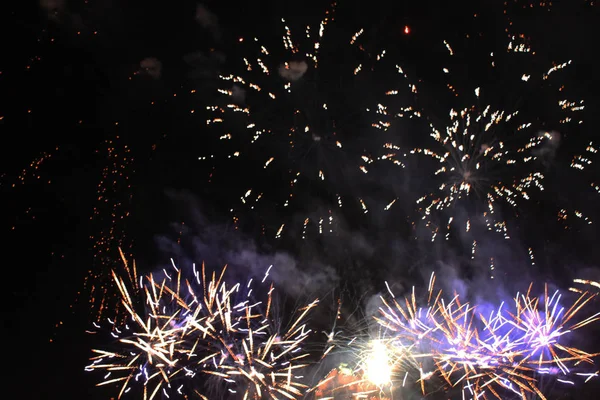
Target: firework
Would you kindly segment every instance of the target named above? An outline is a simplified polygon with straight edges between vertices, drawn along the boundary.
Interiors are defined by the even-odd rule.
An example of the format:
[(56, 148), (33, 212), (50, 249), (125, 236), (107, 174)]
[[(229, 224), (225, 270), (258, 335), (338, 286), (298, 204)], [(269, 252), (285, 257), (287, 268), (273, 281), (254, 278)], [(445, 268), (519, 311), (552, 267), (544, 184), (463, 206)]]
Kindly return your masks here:
[[(380, 116), (380, 122), (374, 126), (385, 131), (403, 119), (412, 119), (430, 134), (415, 145), (400, 146), (391, 141), (384, 144), (384, 155), (378, 159), (401, 168), (417, 168), (430, 176), (426, 179), (421, 179), (416, 190), (422, 193), (415, 198), (416, 208), (433, 241), (437, 238), (449, 239), (452, 233), (461, 230), (460, 237), (477, 234), (474, 230), (497, 232), (506, 239), (510, 238), (506, 215), (519, 215), (521, 204), (544, 191), (544, 170), (553, 158), (567, 124), (582, 123), (576, 114), (583, 109), (583, 101), (558, 99), (554, 105), (561, 132), (548, 130), (549, 123), (528, 112), (535, 105), (522, 101), (522, 96), (511, 106), (499, 106), (510, 104), (511, 95), (505, 93), (506, 88), (515, 93), (549, 88), (552, 94), (543, 98), (562, 95), (563, 86), (558, 82), (560, 71), (570, 65), (571, 61), (553, 65), (537, 74), (527, 72), (507, 77), (498, 76), (498, 66), (505, 62), (513, 73), (516, 68), (513, 64), (528, 60), (523, 70), (528, 71), (536, 59), (525, 38), (511, 37), (505, 52), (497, 55), (492, 52), (486, 66), (494, 75), (493, 82), (501, 81), (503, 85), (475, 87), (452, 82), (453, 71), (460, 74), (460, 66), (440, 68), (447, 84), (449, 102), (457, 105), (448, 112), (448, 119), (439, 118), (440, 113), (424, 104), (416, 78), (411, 78), (399, 64), (397, 70), (401, 80), (406, 82), (413, 96), (412, 106), (402, 106), (391, 98), (375, 110)], [(457, 56), (450, 42), (442, 41), (451, 60)], [(390, 97), (402, 94), (397, 89), (386, 92)], [(392, 199), (385, 210), (392, 207), (396, 200)], [(473, 239), (472, 249), (475, 253), (476, 243)], [(436, 93), (433, 97), (444, 97)]]
[(546, 285), (543, 296), (535, 297), (531, 296), (532, 284), (526, 294), (516, 294), (513, 309), (503, 303), (487, 315), (478, 312), (477, 307), (461, 302), (457, 294), (449, 301), (444, 301), (441, 291), (433, 292), (435, 279), (432, 275), (427, 296), (428, 300), (425, 307), (418, 307), (414, 292), (403, 301), (397, 301), (393, 295), (391, 300), (382, 299), (381, 317), (376, 318), (379, 324), (392, 332), (396, 336), (399, 350), (403, 352), (407, 345), (412, 347), (411, 357), (417, 357), (419, 361), (419, 384), (424, 395), (426, 391), (425, 381), (437, 377), (451, 387), (462, 387), (463, 391), (474, 398), (489, 394), (500, 399), (502, 391), (509, 390), (524, 398), (531, 393), (546, 398), (537, 386), (541, 375), (553, 374), (557, 382), (573, 385), (575, 379), (590, 380), (596, 373), (583, 371), (582, 365), (593, 365), (594, 354), (566, 345), (563, 336), (600, 319), (600, 313), (580, 318), (581, 311), (595, 296), (584, 291), (568, 308), (561, 305), (561, 294), (557, 291), (550, 296)]
[[(244, 56), (238, 73), (220, 76), (221, 83), (220, 96), (216, 104), (207, 108), (211, 115), (207, 123), (220, 139), (215, 146), (228, 156), (202, 155), (201, 160), (223, 165), (222, 170), (232, 170), (232, 163), (249, 175), (235, 200), (241, 202), (233, 207), (234, 220), (237, 225), (242, 210), (254, 210), (263, 227), (262, 233), (278, 238), (291, 227), (304, 239), (310, 231), (320, 234), (330, 233), (335, 230), (337, 212), (343, 207), (352, 207), (364, 213), (369, 211), (366, 200), (356, 193), (357, 180), (363, 172), (356, 167), (362, 163), (358, 122), (365, 109), (358, 104), (365, 97), (358, 89), (375, 64), (384, 58), (385, 50), (375, 55), (367, 52), (361, 43), (365, 33), (362, 29), (352, 35), (343, 36), (344, 46), (337, 42), (338, 32), (328, 32), (334, 19), (335, 4), (317, 26), (306, 26), (303, 33), (292, 30), (284, 18), (283, 50), (275, 46), (266, 46), (256, 38), (238, 40)], [(357, 59), (356, 64), (346, 70), (338, 69), (350, 57)], [(345, 47), (359, 56), (343, 54)], [(218, 168), (211, 175), (211, 180), (220, 172)], [(266, 187), (263, 182), (271, 182)]]
[[(120, 293), (122, 303), (130, 318), (120, 324), (108, 319), (111, 326), (111, 335), (117, 339), (117, 350), (93, 350), (96, 355), (86, 370), (103, 370), (107, 373), (99, 385), (120, 384), (119, 398), (138, 384), (145, 398), (152, 399), (161, 393), (167, 396), (185, 396), (194, 394), (204, 399), (208, 391), (221, 397), (250, 398), (274, 397), (300, 398), (307, 386), (302, 383), (302, 370), (310, 361), (309, 355), (303, 349), (303, 344), (311, 332), (304, 321), (306, 315), (317, 305), (318, 299), (297, 310), (297, 315), (287, 324), (275, 324), (272, 314), (273, 286), (267, 292), (254, 295), (251, 280), (245, 285), (236, 284), (229, 286), (225, 279), (225, 268), (218, 274), (207, 275), (204, 267), (199, 271), (193, 266), (193, 279), (184, 279), (183, 271), (172, 264), (171, 271), (163, 270), (159, 278), (153, 274), (140, 277), (133, 286), (113, 272), (113, 277)], [(139, 298), (131, 294), (131, 289), (140, 293)], [(265, 300), (255, 300), (262, 294)]]

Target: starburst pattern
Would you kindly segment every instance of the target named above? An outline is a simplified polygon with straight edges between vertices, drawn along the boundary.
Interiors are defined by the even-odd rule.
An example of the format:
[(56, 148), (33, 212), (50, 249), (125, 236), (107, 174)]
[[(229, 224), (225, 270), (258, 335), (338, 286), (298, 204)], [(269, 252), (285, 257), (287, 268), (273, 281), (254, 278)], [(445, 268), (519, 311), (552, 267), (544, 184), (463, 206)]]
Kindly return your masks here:
[[(415, 192), (415, 206), (419, 216), (413, 220), (417, 236), (423, 235), (420, 220), (433, 241), (440, 237), (449, 240), (454, 231), (460, 238), (471, 237), (473, 255), (477, 247), (475, 237), (486, 231), (497, 232), (506, 239), (510, 239), (509, 217), (519, 215), (525, 202), (543, 194), (546, 165), (552, 161), (563, 133), (569, 129), (568, 124), (581, 124), (580, 112), (584, 109), (582, 100), (575, 101), (565, 100), (562, 96), (564, 85), (560, 82), (562, 70), (571, 65), (571, 61), (553, 65), (537, 74), (527, 73), (514, 75), (514, 64), (522, 65), (522, 61), (536, 56), (527, 43), (520, 38), (511, 37), (505, 52), (497, 56), (492, 53), (488, 65), (494, 79), (503, 80), (497, 71), (499, 65), (508, 64), (511, 69), (510, 79), (504, 86), (516, 92), (536, 93), (528, 103), (521, 98), (512, 105), (507, 99), (498, 105), (498, 99), (511, 98), (500, 85), (490, 85), (489, 91), (484, 87), (473, 87), (467, 91), (470, 84), (452, 83), (452, 70), (459, 67), (441, 67), (444, 78), (447, 82), (447, 96), (449, 103), (457, 105), (448, 112), (448, 118), (441, 118), (435, 109), (422, 100), (429, 94), (420, 96), (416, 78), (411, 78), (399, 64), (397, 70), (400, 80), (406, 83), (414, 97), (409, 106), (403, 106), (393, 98), (402, 92), (394, 89), (385, 93), (392, 98), (374, 110), (381, 118), (374, 127), (385, 131), (393, 128), (403, 120), (409, 120), (427, 135), (414, 135), (415, 140), (404, 136), (400, 140), (392, 139), (384, 144), (384, 154), (376, 159), (402, 169), (419, 170), (424, 179), (419, 179)], [(539, 93), (551, 93), (550, 100), (556, 98), (553, 124), (542, 120), (523, 109), (533, 107), (532, 101), (538, 101)], [(451, 64), (456, 52), (448, 41), (442, 41)], [(391, 199), (385, 210), (391, 209), (399, 195), (396, 199)], [(560, 127), (561, 131), (549, 130), (548, 126)], [(396, 141), (407, 144), (400, 146)]]
[(119, 290), (128, 318), (122, 322), (106, 319), (111, 325), (111, 335), (118, 340), (119, 350), (94, 350), (95, 355), (86, 370), (103, 370), (107, 372), (100, 385), (120, 384), (119, 398), (138, 383), (145, 399), (151, 399), (161, 392), (166, 396), (194, 394), (206, 399), (205, 391), (217, 396), (228, 396), (258, 399), (264, 396), (299, 398), (306, 386), (302, 381), (301, 372), (309, 355), (302, 348), (310, 333), (303, 318), (318, 304), (318, 299), (297, 310), (297, 316), (289, 322), (286, 329), (280, 330), (274, 322), (271, 308), (273, 285), (264, 294), (264, 300), (256, 300), (250, 280), (247, 285), (228, 285), (225, 278), (225, 267), (218, 276), (215, 272), (208, 276), (203, 264), (201, 271), (193, 267), (193, 279), (184, 279), (183, 271), (173, 264), (170, 271), (164, 270), (159, 277), (152, 274), (140, 277), (138, 281), (121, 277), (113, 272), (113, 277)]
[(489, 394), (501, 400), (503, 391), (513, 392), (525, 400), (530, 393), (546, 399), (537, 384), (542, 374), (554, 373), (556, 381), (572, 385), (576, 379), (587, 381), (598, 374), (581, 370), (581, 364), (594, 365), (593, 359), (596, 355), (568, 345), (562, 337), (599, 319), (599, 313), (578, 318), (583, 309), (594, 299), (595, 295), (584, 291), (568, 306), (562, 306), (562, 296), (558, 290), (550, 295), (547, 284), (541, 297), (531, 295), (533, 283), (525, 293), (515, 295), (513, 308), (504, 303), (487, 313), (479, 312), (476, 305), (461, 302), (458, 294), (447, 302), (440, 291), (434, 292), (435, 276), (431, 276), (426, 302), (422, 308), (416, 299), (415, 291), (403, 301), (397, 301), (392, 291), (390, 299), (382, 298), (381, 317), (376, 318), (377, 322), (390, 331), (390, 342), (402, 352), (409, 346), (412, 350), (410, 355), (420, 362), (418, 383), (425, 395), (426, 382), (436, 377), (453, 387), (458, 386), (469, 396), (476, 398)]
[[(284, 18), (283, 50), (265, 46), (256, 38), (239, 40), (245, 56), (239, 72), (220, 76), (222, 86), (219, 90), (221, 97), (216, 104), (208, 107), (211, 116), (206, 123), (216, 133), (221, 141), (216, 145), (228, 156), (224, 159), (211, 155), (204, 155), (199, 159), (222, 165), (212, 176), (226, 170), (239, 170), (245, 187), (239, 189), (239, 203), (233, 207), (234, 223), (239, 224), (243, 210), (254, 210), (263, 226), (263, 234), (279, 237), (290, 227), (304, 239), (310, 230), (319, 234), (334, 232), (336, 224), (336, 214), (343, 207), (352, 207), (366, 214), (369, 210), (366, 199), (359, 193), (357, 179), (363, 174), (357, 167), (362, 164), (361, 156), (362, 148), (359, 122), (364, 114), (363, 96), (358, 89), (369, 82), (369, 77), (375, 65), (384, 59), (386, 51), (372, 54), (360, 43), (365, 33), (362, 28), (351, 36), (328, 31), (334, 20), (334, 5), (317, 26), (306, 26), (302, 34), (294, 33)], [(354, 68), (340, 71), (339, 64), (349, 53), (357, 60)], [(279, 182), (267, 186), (261, 182)]]

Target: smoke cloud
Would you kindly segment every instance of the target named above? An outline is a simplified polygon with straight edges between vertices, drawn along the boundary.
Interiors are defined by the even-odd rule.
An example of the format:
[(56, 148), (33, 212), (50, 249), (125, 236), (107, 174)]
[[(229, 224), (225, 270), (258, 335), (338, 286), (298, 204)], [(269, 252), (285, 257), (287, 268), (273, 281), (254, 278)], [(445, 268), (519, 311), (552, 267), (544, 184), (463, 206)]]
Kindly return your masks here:
[(542, 164), (547, 167), (553, 163), (561, 143), (561, 137), (560, 133), (556, 131), (550, 132), (540, 132), (537, 137), (545, 138), (541, 146), (538, 147), (532, 151), (532, 154), (539, 158)]
[[(274, 282), (279, 292), (297, 298), (313, 297), (321, 293), (329, 291), (338, 286), (339, 278), (334, 268), (318, 260), (314, 260), (300, 262), (290, 253), (283, 251), (270, 251), (260, 248), (256, 242), (225, 225), (212, 222), (205, 214), (199, 201), (188, 193), (170, 192), (169, 197), (180, 209), (184, 209), (192, 222), (181, 232), (181, 243), (167, 236), (158, 237), (156, 241), (162, 253), (170, 257), (174, 257), (179, 264), (205, 263), (210, 269), (218, 269), (227, 264), (230, 272), (238, 279), (245, 280), (249, 277), (262, 279), (268, 271), (268, 280)], [(176, 224), (175, 229), (180, 230), (180, 226)]]
[(296, 81), (300, 79), (306, 72), (308, 68), (307, 62), (303, 61), (291, 61), (281, 65), (278, 70), (280, 76), (285, 79), (289, 81)]
[(218, 21), (218, 17), (213, 13), (203, 4), (197, 4), (196, 10), (195, 19), (202, 27), (210, 32), (215, 40), (220, 41), (221, 39), (221, 29)]
[(159, 79), (161, 77), (162, 69), (162, 64), (157, 58), (151, 57), (143, 59), (140, 63), (140, 68), (141, 68), (140, 72), (155, 79)]

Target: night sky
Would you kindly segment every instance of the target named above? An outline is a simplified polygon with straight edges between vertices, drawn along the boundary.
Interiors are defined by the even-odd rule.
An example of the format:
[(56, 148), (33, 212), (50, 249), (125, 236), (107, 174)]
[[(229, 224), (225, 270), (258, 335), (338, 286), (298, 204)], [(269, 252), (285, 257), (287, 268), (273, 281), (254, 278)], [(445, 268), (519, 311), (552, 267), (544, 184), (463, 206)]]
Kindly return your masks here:
[[(573, 0), (548, 2), (527, 0), (435, 2), (339, 1), (323, 39), (318, 70), (310, 69), (292, 85), (299, 88), (290, 99), (269, 101), (246, 89), (236, 101), (251, 106), (253, 122), (272, 131), (250, 145), (244, 113), (223, 112), (223, 122), (206, 124), (216, 117), (210, 106), (225, 107), (219, 75), (244, 74), (243, 57), (273, 59), (274, 91), (285, 83), (276, 68), (284, 62), (306, 60), (301, 53), (315, 41), (303, 39), (305, 25), (311, 25), (314, 35), (331, 4), (325, 1), (291, 2), (156, 2), (101, 0), (43, 0), (6, 4), (0, 65), (0, 129), (4, 151), (0, 175), (3, 203), (4, 306), (5, 398), (46, 399), (108, 399), (117, 394), (115, 387), (95, 388), (103, 373), (84, 373), (92, 349), (111, 340), (84, 333), (118, 302), (109, 271), (120, 268), (119, 246), (143, 273), (161, 270), (173, 258), (180, 266), (205, 261), (213, 269), (229, 263), (234, 277), (245, 280), (275, 263), (282, 289), (293, 300), (344, 292), (350, 309), (368, 307), (367, 299), (385, 291), (384, 281), (395, 282), (399, 294), (413, 286), (426, 287), (428, 275), (435, 269), (446, 291), (466, 287), (470, 300), (525, 290), (531, 280), (566, 290), (575, 277), (600, 280), (600, 249), (597, 238), (600, 215), (600, 154), (583, 172), (572, 167), (572, 162), (593, 141), (598, 150), (600, 80), (597, 71), (598, 8), (595, 1)], [(383, 143), (393, 142), (405, 150), (431, 145), (429, 122), (445, 130), (449, 110), (473, 106), (476, 87), (482, 87), (482, 101), (496, 109), (520, 110), (519, 118), (533, 123), (533, 132), (554, 132), (554, 139), (539, 151), (534, 170), (543, 172), (545, 191), (532, 190), (515, 208), (500, 201), (496, 212), (506, 224), (510, 237), (487, 230), (478, 218), (487, 202), (479, 194), (434, 216), (433, 225), (425, 226), (415, 200), (441, 185), (432, 159), (404, 157), (405, 169), (377, 159), (388, 152)], [(385, 103), (391, 111), (410, 106), (427, 118), (398, 118), (387, 130), (375, 128), (377, 103)], [(547, 398), (593, 398), (594, 383), (573, 390), (553, 389)], [(303, 50), (291, 59), (283, 52), (284, 17)], [(481, 175), (482, 188), (496, 180), (515, 185), (515, 178), (502, 170)], [(576, 339), (589, 352), (598, 351), (597, 326)], [(584, 101), (585, 109), (568, 115), (556, 105), (561, 100)], [(506, 49), (512, 36), (536, 53), (519, 55)], [(453, 226), (446, 241), (446, 223), (451, 214), (457, 226), (473, 219), (473, 232)], [(550, 67), (571, 60), (571, 65), (541, 80)], [(272, 53), (263, 57), (252, 42), (254, 36)], [(289, 207), (290, 176), (300, 172)], [(258, 68), (249, 75), (270, 90)], [(360, 51), (349, 41), (361, 28)], [(327, 306), (315, 323), (328, 326)], [(299, 134), (304, 126), (311, 125), (312, 134)], [(520, 78), (525, 73), (533, 77), (526, 85)], [(431, 226), (441, 229), (432, 242)], [(250, 205), (258, 192), (263, 193), (260, 202)], [(386, 97), (384, 92), (394, 89), (400, 94)], [(288, 136), (290, 126), (298, 126), (298, 132)], [(239, 200), (252, 188), (246, 204)], [(408, 83), (417, 85), (418, 93), (412, 93)], [(444, 41), (453, 45), (451, 58)], [(407, 78), (396, 72), (399, 64)], [(328, 180), (317, 177), (322, 169)]]

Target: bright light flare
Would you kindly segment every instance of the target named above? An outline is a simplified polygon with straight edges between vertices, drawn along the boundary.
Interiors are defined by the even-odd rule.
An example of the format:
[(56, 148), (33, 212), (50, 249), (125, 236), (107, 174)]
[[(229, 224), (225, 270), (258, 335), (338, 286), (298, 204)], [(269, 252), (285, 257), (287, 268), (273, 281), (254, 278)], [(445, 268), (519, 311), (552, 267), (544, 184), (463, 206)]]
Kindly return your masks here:
[(391, 383), (392, 372), (392, 368), (390, 356), (390, 350), (381, 340), (373, 340), (370, 344), (367, 356), (364, 362), (365, 378), (378, 387)]

